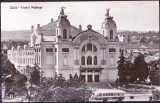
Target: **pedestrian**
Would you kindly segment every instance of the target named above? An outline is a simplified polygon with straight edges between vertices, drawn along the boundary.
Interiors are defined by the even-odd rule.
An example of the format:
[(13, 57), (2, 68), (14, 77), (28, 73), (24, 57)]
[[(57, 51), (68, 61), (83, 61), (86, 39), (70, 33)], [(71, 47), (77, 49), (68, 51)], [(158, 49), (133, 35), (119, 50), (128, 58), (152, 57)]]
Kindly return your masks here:
[(14, 95), (14, 92), (12, 87), (9, 91), (9, 95), (10, 99), (12, 99)]

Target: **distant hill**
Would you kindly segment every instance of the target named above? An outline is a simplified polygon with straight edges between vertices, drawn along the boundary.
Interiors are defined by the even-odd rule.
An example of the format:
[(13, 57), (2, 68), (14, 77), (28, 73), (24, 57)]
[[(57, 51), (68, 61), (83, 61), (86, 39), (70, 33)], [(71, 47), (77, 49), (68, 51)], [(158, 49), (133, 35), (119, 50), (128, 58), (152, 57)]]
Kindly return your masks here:
[(29, 40), (30, 38), (30, 30), (19, 30), (15, 31), (1, 31), (1, 41), (6, 40), (6, 41), (11, 39), (12, 40)]
[[(5, 40), (6, 41), (11, 39), (15, 41), (16, 40), (30, 40), (30, 30), (19, 30), (15, 31), (1, 31), (1, 41)], [(124, 34), (122, 33), (128, 34), (132, 34), (136, 35), (141, 34), (147, 34), (151, 36), (154, 36), (150, 34), (153, 34), (151, 33), (142, 33), (133, 31), (121, 30), (117, 30), (118, 35), (119, 34)], [(100, 33), (101, 33), (101, 30), (94, 30), (96, 31)], [(156, 33), (155, 33), (156, 35), (158, 34)]]

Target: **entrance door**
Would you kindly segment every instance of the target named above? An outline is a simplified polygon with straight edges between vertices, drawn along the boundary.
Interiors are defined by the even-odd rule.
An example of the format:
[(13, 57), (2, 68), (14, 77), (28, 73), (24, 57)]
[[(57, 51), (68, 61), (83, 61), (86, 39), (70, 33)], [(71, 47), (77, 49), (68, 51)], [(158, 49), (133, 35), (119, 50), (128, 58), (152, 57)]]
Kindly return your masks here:
[(99, 82), (99, 75), (95, 75), (95, 82)]
[(88, 75), (88, 82), (92, 82), (92, 75)]

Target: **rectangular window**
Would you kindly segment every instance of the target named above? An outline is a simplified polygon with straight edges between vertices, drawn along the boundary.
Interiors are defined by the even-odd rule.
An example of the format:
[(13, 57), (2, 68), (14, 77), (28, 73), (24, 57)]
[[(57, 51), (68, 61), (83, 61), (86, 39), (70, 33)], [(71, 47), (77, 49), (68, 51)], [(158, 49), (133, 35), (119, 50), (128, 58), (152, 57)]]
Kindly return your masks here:
[(57, 48), (55, 48), (55, 52), (57, 52)]
[(116, 52), (116, 49), (114, 48), (109, 48), (109, 52)]
[(53, 52), (53, 48), (46, 48), (46, 52)]
[(62, 52), (69, 52), (69, 48), (62, 48)]

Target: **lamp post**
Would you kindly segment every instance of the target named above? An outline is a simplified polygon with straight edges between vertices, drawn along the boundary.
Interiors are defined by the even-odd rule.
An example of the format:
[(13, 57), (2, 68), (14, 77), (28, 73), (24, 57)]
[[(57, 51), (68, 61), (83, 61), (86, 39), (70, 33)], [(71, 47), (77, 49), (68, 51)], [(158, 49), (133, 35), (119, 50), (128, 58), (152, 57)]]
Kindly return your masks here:
[(135, 83), (136, 83), (135, 93), (136, 93), (137, 87), (137, 81), (139, 81), (139, 79), (138, 77)]

